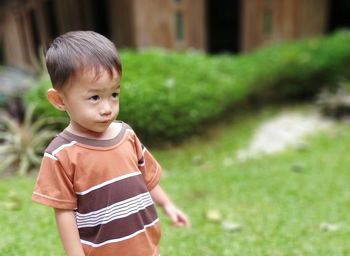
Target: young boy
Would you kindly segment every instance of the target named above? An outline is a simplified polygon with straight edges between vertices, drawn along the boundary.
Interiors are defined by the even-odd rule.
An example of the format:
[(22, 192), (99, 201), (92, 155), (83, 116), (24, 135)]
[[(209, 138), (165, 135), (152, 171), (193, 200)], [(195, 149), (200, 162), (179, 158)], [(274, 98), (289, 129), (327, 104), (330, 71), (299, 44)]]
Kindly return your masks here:
[(159, 255), (160, 226), (153, 201), (162, 207), (175, 226), (185, 227), (190, 225), (187, 217), (178, 209), (159, 185), (161, 167), (146, 148), (141, 143), (129, 125), (115, 120), (119, 111), (120, 84), (122, 68), (118, 53), (113, 43), (100, 34), (89, 31), (74, 31), (60, 36), (54, 40), (47, 52), (46, 63), (53, 87), (47, 94), (49, 102), (57, 109), (68, 113), (70, 122), (66, 129), (53, 139), (45, 151), (32, 199), (37, 202), (54, 208), (58, 230), (67, 255), (133, 256), (137, 255), (144, 256)]

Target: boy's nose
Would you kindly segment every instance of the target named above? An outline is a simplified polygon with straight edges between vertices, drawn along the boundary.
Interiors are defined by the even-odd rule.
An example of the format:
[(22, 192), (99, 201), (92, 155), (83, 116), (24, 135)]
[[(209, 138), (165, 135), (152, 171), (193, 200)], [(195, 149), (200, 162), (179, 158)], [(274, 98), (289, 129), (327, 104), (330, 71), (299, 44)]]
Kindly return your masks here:
[(100, 114), (103, 115), (110, 115), (112, 112), (112, 107), (109, 103), (105, 103), (101, 106), (103, 107), (100, 109)]

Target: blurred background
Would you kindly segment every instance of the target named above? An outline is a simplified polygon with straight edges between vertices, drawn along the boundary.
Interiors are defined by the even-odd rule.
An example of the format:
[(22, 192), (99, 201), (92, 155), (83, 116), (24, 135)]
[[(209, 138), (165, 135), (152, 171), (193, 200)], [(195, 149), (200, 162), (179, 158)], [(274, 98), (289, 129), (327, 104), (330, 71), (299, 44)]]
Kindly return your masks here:
[[(18, 91), (33, 90), (33, 84), (38, 84), (37, 79), (45, 73), (44, 54), (51, 41), (59, 35), (71, 30), (93, 30), (102, 34), (111, 39), (121, 51), (125, 51), (124, 64), (128, 73), (136, 72), (143, 65), (127, 67), (136, 63), (141, 54), (129, 61), (127, 52), (133, 53), (156, 49), (158, 56), (150, 56), (146, 62), (155, 61), (149, 73), (159, 75), (158, 81), (149, 80), (145, 82), (145, 87), (160, 87), (164, 90), (162, 84), (169, 84), (171, 88), (175, 81), (186, 84), (183, 89), (190, 88), (193, 92), (201, 84), (210, 83), (201, 80), (213, 73), (217, 80), (226, 80), (219, 83), (222, 88), (225, 84), (234, 91), (221, 89), (224, 97), (231, 94), (231, 98), (220, 99), (223, 104), (207, 107), (217, 109), (216, 113), (200, 116), (207, 96), (196, 94), (201, 103), (199, 109), (191, 106), (191, 122), (202, 123), (223, 112), (244, 98), (250, 100), (248, 96), (257, 95), (258, 100), (273, 101), (268, 96), (280, 94), (283, 99), (290, 98), (300, 99), (314, 95), (325, 86), (337, 87), (342, 76), (346, 76), (347, 50), (344, 43), (337, 45), (322, 46), (321, 38), (327, 38), (337, 31), (349, 28), (350, 0), (344, 0), (248, 0), (223, 1), (206, 0), (31, 0), (2, 0), (0, 11), (0, 85), (0, 105), (18, 119), (24, 119), (23, 99), (28, 96), (19, 95)], [(159, 55), (162, 50), (172, 56), (179, 54), (178, 65), (196, 70), (197, 76), (179, 76), (182, 71), (169, 62), (159, 71), (156, 67), (167, 60)], [(197, 59), (192, 67), (188, 62), (195, 54), (203, 56), (212, 56), (222, 63), (217, 65), (209, 63), (212, 59), (205, 65), (211, 67), (212, 72), (201, 70)], [(315, 44), (305, 43), (294, 53), (293, 46), (282, 49), (277, 47), (293, 42), (303, 42), (314, 39)], [(41, 106), (40, 98), (35, 98), (31, 92), (30, 100), (24, 104), (34, 104), (41, 111), (45, 111), (47, 106)], [(171, 103), (169, 93), (175, 89), (162, 92), (164, 105), (173, 106), (181, 102)], [(144, 126), (129, 118), (129, 112), (127, 108), (123, 113), (131, 124), (144, 131)], [(124, 82), (135, 85), (138, 73), (125, 76)], [(264, 56), (258, 57), (258, 49), (273, 48), (274, 45), (276, 49), (269, 53), (265, 50)], [(147, 109), (153, 109), (154, 114), (161, 106), (155, 102)], [(229, 63), (224, 64), (223, 55), (231, 56)], [(169, 115), (180, 116), (186, 110), (179, 113), (168, 111)], [(154, 130), (163, 133), (167, 125)], [(170, 123), (170, 119), (165, 117), (159, 122)], [(147, 113), (149, 119), (160, 116)], [(261, 70), (274, 63), (268, 70)], [(183, 134), (190, 133), (191, 126)], [(344, 35), (339, 41), (347, 40)], [(265, 85), (257, 85), (258, 81)], [(251, 81), (237, 81), (243, 79)]]
[(64, 255), (55, 226), (52, 210), (32, 203), (30, 199), (43, 151), (51, 139), (67, 125), (67, 116), (53, 108), (46, 99), (46, 91), (52, 85), (45, 69), (44, 54), (51, 41), (57, 36), (70, 30), (94, 30), (111, 39), (119, 49), (123, 65), (120, 119), (130, 124), (160, 162), (164, 169), (162, 183), (171, 196), (190, 217), (193, 227), (187, 230), (173, 229), (160, 212), (163, 225), (162, 255), (285, 256), (350, 256), (350, 191), (349, 186), (350, 146), (350, 0), (64, 0), (0, 0), (0, 224), (1, 230), (0, 255)]
[(140, 48), (157, 47), (176, 50), (195, 49), (210, 53), (228, 52), (233, 53), (248, 52), (268, 44), (311, 37), (330, 33), (338, 29), (349, 27), (349, 20), (350, 4), (348, 0), (339, 0), (335, 1), (327, 0), (248, 0), (221, 1), (208, 0), (59, 0), (2, 0), (0, 11), (1, 24), (0, 29), (0, 62), (31, 71), (38, 71), (40, 54), (56, 36), (71, 30), (93, 30), (102, 34), (109, 38), (120, 48)]

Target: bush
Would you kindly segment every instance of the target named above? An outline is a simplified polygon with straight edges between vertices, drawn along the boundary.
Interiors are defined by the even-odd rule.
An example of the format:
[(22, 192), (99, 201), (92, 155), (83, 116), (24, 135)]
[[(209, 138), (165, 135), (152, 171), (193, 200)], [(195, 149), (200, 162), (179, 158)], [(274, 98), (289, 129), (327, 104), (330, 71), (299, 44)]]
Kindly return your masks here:
[(341, 77), (350, 75), (350, 45), (348, 42), (350, 38), (350, 33), (347, 31), (342, 31), (328, 37), (310, 39), (302, 41), (283, 44), (273, 47), (262, 49), (246, 57), (247, 61), (254, 64), (255, 70), (250, 72), (254, 77), (253, 87), (259, 92), (263, 91), (274, 94), (275, 97), (290, 98), (296, 98), (314, 96), (322, 87), (330, 85), (334, 86)]
[[(200, 130), (202, 124), (218, 116), (230, 107), (246, 99), (248, 95), (255, 94), (264, 99), (277, 98), (303, 97), (313, 95), (317, 92), (326, 84), (335, 84), (339, 77), (349, 75), (350, 51), (350, 33), (346, 31), (337, 33), (332, 36), (289, 43), (273, 46), (258, 50), (250, 54), (237, 56), (227, 55), (210, 56), (199, 52), (168, 52), (161, 50), (149, 50), (141, 52), (129, 51), (122, 51), (123, 72), (121, 99), (121, 112), (119, 118), (131, 124), (144, 140), (155, 142), (181, 139)], [(52, 116), (63, 115), (49, 106), (44, 96), (49, 85), (49, 80), (44, 78), (38, 87), (33, 88), (27, 96), (29, 102), (36, 103), (39, 113), (44, 113)]]
[(24, 120), (21, 122), (3, 113), (0, 117), (0, 172), (15, 173), (22, 175), (26, 174), (32, 170), (38, 168), (41, 159), (42, 153), (48, 142), (57, 132), (53, 127), (57, 124), (59, 120), (46, 117), (35, 120), (33, 114), (34, 110), (30, 107), (26, 109)]

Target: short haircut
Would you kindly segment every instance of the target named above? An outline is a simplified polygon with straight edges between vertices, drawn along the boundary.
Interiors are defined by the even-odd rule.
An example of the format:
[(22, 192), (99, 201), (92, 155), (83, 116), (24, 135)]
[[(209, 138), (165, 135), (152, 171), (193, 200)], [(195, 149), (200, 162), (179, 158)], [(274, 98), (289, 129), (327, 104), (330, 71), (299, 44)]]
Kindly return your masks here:
[(121, 75), (122, 71), (122, 67), (119, 55), (114, 43), (102, 35), (92, 31), (71, 31), (56, 38), (51, 44), (46, 54), (46, 65), (52, 84), (55, 89), (60, 89), (73, 77), (80, 71), (88, 69), (94, 70), (97, 78), (102, 70), (108, 71), (111, 77), (116, 70)]

